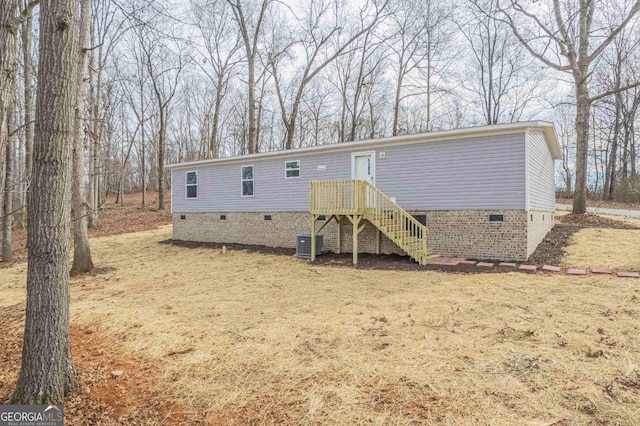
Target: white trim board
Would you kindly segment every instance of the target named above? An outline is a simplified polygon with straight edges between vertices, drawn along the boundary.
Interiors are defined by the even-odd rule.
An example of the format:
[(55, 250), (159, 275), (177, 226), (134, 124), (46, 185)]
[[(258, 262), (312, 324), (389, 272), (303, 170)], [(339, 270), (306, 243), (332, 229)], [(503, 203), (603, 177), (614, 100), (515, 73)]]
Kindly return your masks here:
[(342, 151), (357, 149), (366, 150), (370, 148), (442, 141), (446, 140), (508, 134), (523, 133), (530, 128), (535, 128), (543, 131), (553, 158), (558, 159), (562, 158), (562, 153), (558, 144), (553, 123), (542, 121), (526, 122), (474, 127), (433, 132), (410, 135), (398, 136), (335, 144), (253, 154), (233, 157), (221, 158), (166, 165), (165, 169), (182, 168), (232, 162), (249, 162), (260, 158), (297, 156), (319, 152)]

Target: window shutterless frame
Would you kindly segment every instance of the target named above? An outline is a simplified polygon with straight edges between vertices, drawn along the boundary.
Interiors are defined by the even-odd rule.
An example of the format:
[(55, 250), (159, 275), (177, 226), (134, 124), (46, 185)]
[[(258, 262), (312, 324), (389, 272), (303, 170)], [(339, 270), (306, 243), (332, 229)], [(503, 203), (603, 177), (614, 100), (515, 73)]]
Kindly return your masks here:
[[(198, 197), (198, 176), (197, 171), (189, 171), (185, 172), (185, 198), (188, 199), (197, 199)], [(189, 189), (191, 188), (195, 188), (195, 195), (193, 196), (189, 196)], [(189, 177), (190, 174), (193, 174), (195, 177), (194, 181), (190, 182)]]
[[(241, 168), (241, 197), (253, 197), (255, 192), (255, 183), (254, 185), (255, 176), (254, 165), (242, 165)], [(251, 193), (249, 194), (245, 194), (244, 187), (245, 189), (245, 183), (250, 183)], [(247, 175), (251, 177), (245, 177), (245, 169), (251, 168), (250, 176), (248, 173)]]
[[(292, 179), (299, 178), (300, 176), (301, 164), (300, 160), (292, 160), (288, 161), (285, 161), (285, 179)], [(297, 172), (297, 174), (292, 174), (290, 177), (289, 172)]]

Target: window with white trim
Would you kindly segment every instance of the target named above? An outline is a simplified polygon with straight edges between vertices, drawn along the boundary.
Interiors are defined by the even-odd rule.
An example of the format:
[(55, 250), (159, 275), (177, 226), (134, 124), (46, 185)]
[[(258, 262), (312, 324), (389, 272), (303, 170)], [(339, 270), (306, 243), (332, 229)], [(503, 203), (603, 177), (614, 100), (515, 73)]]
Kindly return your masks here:
[(294, 161), (289, 161), (285, 162), (285, 178), (295, 178), (300, 177), (300, 163), (299, 159)]
[(241, 166), (241, 193), (243, 197), (248, 196), (254, 196), (254, 165), (248, 166)]
[(198, 191), (197, 184), (197, 171), (186, 172), (186, 198), (197, 198)]

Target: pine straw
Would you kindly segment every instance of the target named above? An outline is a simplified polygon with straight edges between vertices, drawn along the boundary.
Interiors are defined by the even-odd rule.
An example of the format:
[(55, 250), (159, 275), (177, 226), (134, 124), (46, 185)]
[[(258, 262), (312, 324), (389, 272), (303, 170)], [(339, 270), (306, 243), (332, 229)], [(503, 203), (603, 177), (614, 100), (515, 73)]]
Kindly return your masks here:
[[(627, 271), (640, 271), (640, 229), (636, 230), (585, 228), (573, 235), (573, 243), (566, 250), (566, 255), (563, 262), (565, 266), (586, 267), (607, 267)], [(640, 226), (640, 219), (601, 215), (606, 219), (615, 218), (630, 226)]]
[[(640, 317), (638, 281), (602, 276), (580, 277), (514, 274), (455, 275), (430, 271), (404, 272), (317, 267), (291, 257), (231, 251), (224, 256), (216, 249), (176, 247), (157, 243), (170, 237), (170, 226), (158, 230), (98, 239), (93, 242), (94, 258), (100, 266), (116, 268), (104, 274), (72, 280), (72, 321), (76, 324), (102, 324), (96, 332), (111, 339), (114, 346), (150, 360), (159, 368), (163, 395), (186, 407), (192, 423), (229, 424), (330, 424), (567, 425), (606, 424), (633, 425), (640, 416), (640, 347), (637, 326)], [(13, 286), (18, 267), (0, 271), (0, 304), (12, 304), (24, 298)]]

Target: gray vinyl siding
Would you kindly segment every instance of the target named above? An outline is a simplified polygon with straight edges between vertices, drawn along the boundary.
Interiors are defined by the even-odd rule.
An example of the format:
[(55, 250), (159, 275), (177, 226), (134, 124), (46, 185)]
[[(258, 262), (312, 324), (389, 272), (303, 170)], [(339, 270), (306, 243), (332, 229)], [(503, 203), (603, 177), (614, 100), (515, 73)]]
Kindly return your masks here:
[(536, 211), (555, 211), (555, 163), (550, 152), (543, 132), (539, 130), (530, 129), (528, 139), (528, 188), (529, 210)]
[[(172, 168), (172, 210), (177, 213), (198, 212), (250, 212), (307, 211), (309, 207), (309, 184), (311, 180), (338, 179), (351, 178), (351, 154), (355, 152), (375, 151), (376, 185), (390, 197), (394, 197), (401, 206), (409, 210), (456, 210), (525, 209), (525, 132), (508, 134), (372, 147), (365, 144), (347, 150), (309, 153), (297, 157), (290, 152), (285, 156), (232, 161), (187, 168)], [(241, 197), (241, 169), (242, 165), (254, 165), (254, 197)], [(185, 175), (187, 171), (198, 171), (198, 199), (185, 199)], [(285, 161), (300, 160), (300, 177), (285, 179)], [(378, 158), (382, 151), (385, 158)], [(317, 166), (326, 166), (320, 171)]]

